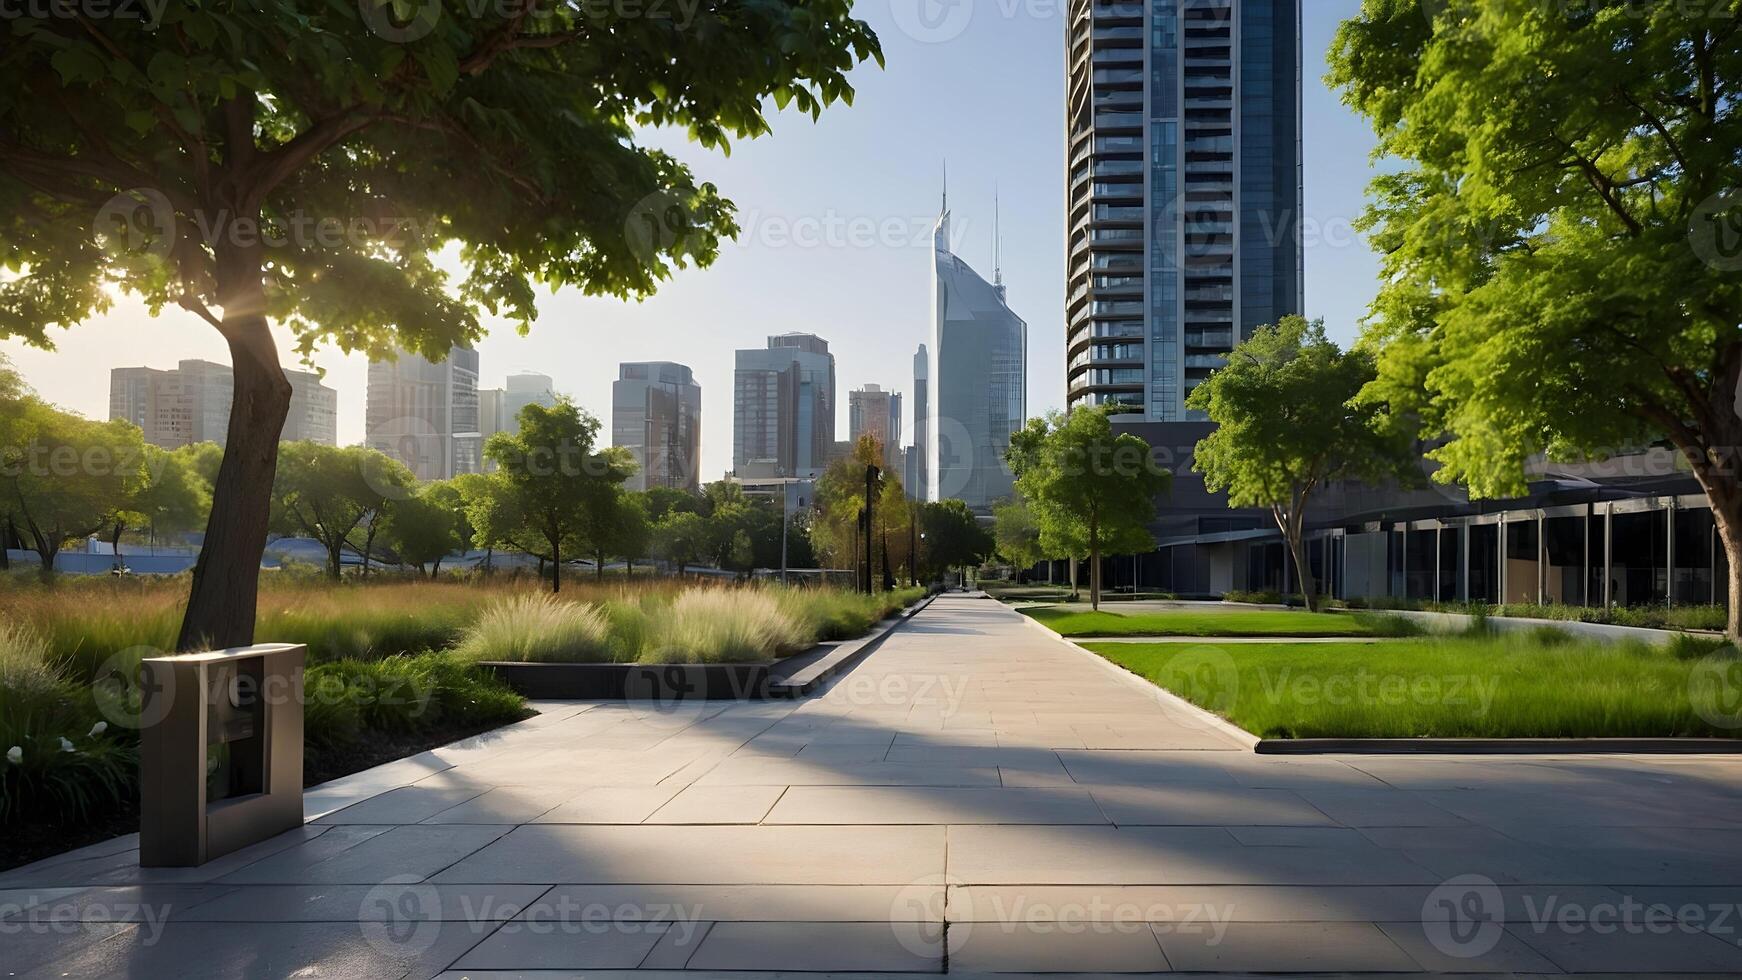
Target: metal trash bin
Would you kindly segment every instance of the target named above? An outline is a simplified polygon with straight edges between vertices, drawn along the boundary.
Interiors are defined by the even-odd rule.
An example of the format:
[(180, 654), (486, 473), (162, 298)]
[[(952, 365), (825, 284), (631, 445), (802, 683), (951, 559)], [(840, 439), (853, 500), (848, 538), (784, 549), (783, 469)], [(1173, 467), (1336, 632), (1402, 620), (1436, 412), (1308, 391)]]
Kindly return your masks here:
[(140, 864), (145, 867), (193, 867), (303, 824), (303, 678), (307, 647), (293, 644), (261, 644), (218, 651), (146, 659), (141, 662), (142, 725), (140, 746), (141, 788)]

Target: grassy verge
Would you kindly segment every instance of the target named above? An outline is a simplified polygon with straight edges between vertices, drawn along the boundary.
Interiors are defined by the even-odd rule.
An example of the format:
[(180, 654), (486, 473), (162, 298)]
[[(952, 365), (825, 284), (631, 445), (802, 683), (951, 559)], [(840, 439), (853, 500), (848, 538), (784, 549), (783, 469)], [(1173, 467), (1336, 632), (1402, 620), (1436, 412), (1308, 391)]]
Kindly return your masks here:
[(1349, 608), (1400, 609), (1505, 617), (1541, 619), (1646, 628), (1722, 632), (1727, 627), (1727, 613), (1722, 605), (1682, 605), (1667, 607), (1661, 604), (1635, 606), (1597, 607), (1557, 604), (1511, 603), (1498, 605), (1480, 602), (1440, 602), (1379, 598), (1348, 600)]
[(1736, 737), (1742, 730), (1736, 699), (1742, 688), (1742, 662), (1733, 649), (1697, 641), (1657, 647), (1631, 643), (1586, 645), (1552, 629), (1529, 633), (1388, 640), (1374, 643), (1180, 645), (1174, 644), (1085, 643), (1087, 648), (1255, 734), (1267, 738), (1352, 737)]
[(1382, 622), (1383, 617), (1359, 618), (1349, 615), (1276, 610), (1178, 611), (1143, 613), (1090, 612), (1041, 607), (1020, 610), (1044, 625), (1066, 637), (1151, 636), (1255, 637), (1277, 636), (1312, 637), (1370, 636), (1396, 629), (1396, 622)]

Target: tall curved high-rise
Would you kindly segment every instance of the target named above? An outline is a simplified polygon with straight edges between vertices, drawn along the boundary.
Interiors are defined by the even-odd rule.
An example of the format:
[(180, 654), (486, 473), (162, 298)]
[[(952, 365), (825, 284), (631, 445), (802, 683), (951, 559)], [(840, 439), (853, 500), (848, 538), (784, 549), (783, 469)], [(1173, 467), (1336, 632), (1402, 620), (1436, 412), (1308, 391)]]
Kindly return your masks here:
[(1000, 274), (989, 283), (951, 250), (949, 233), (950, 215), (946, 202), (934, 233), (933, 321), (931, 330), (929, 384), (930, 404), (925, 432), (927, 457), (926, 496), (932, 501), (959, 497), (974, 511), (989, 512), (991, 504), (1010, 495), (1013, 481), (1004, 457), (1011, 435), (1024, 424), (1026, 412), (1026, 323), (1009, 308)]
[(1300, 96), (1300, 0), (1070, 0), (1067, 27), (1067, 397), (1070, 405), (1118, 403), (1136, 420), (1186, 421), (1185, 398), (1253, 328), (1302, 311)]

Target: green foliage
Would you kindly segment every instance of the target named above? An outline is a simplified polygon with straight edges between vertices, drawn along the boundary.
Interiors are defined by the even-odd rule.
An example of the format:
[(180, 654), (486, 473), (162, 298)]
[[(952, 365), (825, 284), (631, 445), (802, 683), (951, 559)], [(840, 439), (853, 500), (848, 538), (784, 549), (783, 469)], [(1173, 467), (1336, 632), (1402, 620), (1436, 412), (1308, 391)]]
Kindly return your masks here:
[(1171, 489), (1171, 474), (1153, 462), (1148, 444), (1130, 433), (1113, 436), (1110, 419), (1114, 406), (1097, 408), (1083, 407), (1066, 414), (1056, 413), (1032, 420), (1012, 437), (1006, 457), (1016, 478), (1016, 491), (1026, 500), (1039, 528), (1040, 547), (1049, 554), (1091, 559), (1091, 605), (1098, 609), (1100, 598), (1100, 557), (1152, 550), (1155, 544), (1146, 527), (1154, 514), (1154, 498)]
[(131, 745), (109, 734), (88, 687), (77, 682), (52, 656), (48, 643), (32, 629), (16, 622), (0, 624), (0, 825), (23, 822), (76, 822), (124, 803), (135, 795), (137, 784), (137, 752)]
[(642, 655), (643, 663), (736, 663), (753, 662), (800, 652), (812, 645), (814, 636), (805, 625), (783, 610), (779, 601), (767, 591), (748, 589), (698, 589), (680, 594), (660, 613), (657, 630)]
[(924, 503), (920, 512), (922, 534), (921, 555), (924, 567), (936, 574), (949, 569), (977, 566), (995, 553), (996, 543), (992, 533), (975, 516), (963, 501), (956, 498)]
[(1020, 571), (1030, 568), (1049, 557), (1041, 543), (1040, 526), (1026, 502), (1018, 495), (1011, 499), (993, 504), (993, 532), (998, 555)]
[[(1735, 405), (1742, 368), (1742, 286), (1733, 239), (1742, 208), (1742, 105), (1730, 95), (1742, 84), (1742, 2), (1541, 4), (1479, 0), (1370, 0), (1335, 36), (1328, 79), (1349, 106), (1369, 117), (1380, 140), (1376, 152), (1404, 166), (1373, 180), (1373, 200), (1361, 223), (1381, 256), (1381, 289), (1370, 311), (1365, 342), (1383, 351), (1367, 397), (1390, 404), (1399, 427), (1444, 442), (1429, 455), (1442, 464), (1435, 479), (1465, 484), (1476, 497), (1518, 496), (1526, 490), (1526, 462), (1540, 452), (1558, 460), (1607, 455), (1663, 437), (1675, 445), (1711, 498), (1734, 577), (1742, 576), (1742, 487), (1733, 460), (1742, 432)], [(1739, 607), (1730, 619), (1731, 635), (1742, 635)]]
[(609, 534), (601, 524), (612, 516), (631, 465), (623, 451), (612, 448), (599, 449), (595, 447), (600, 422), (565, 398), (551, 408), (532, 403), (520, 410), (518, 431), (497, 433), (488, 440), (484, 453), (501, 467), (496, 477), (470, 484), (474, 492), (482, 495), (483, 504), (470, 512), (474, 526), (550, 563), (552, 592), (560, 591), (563, 557), (582, 551), (588, 531), (605, 538)]
[(672, 511), (660, 520), (652, 530), (653, 548), (660, 557), (676, 566), (680, 574), (690, 565), (702, 560), (707, 556), (709, 535), (706, 520), (700, 514), (690, 511)]
[(1329, 483), (1348, 480), (1376, 483), (1394, 479), (1408, 483), (1418, 472), (1413, 440), (1398, 428), (1379, 424), (1383, 406), (1372, 399), (1356, 400), (1375, 375), (1373, 354), (1367, 350), (1341, 351), (1325, 334), (1323, 323), (1289, 315), (1274, 326), (1260, 327), (1229, 354), (1228, 362), (1192, 391), (1186, 406), (1204, 413), (1217, 427), (1195, 446), (1193, 470), (1202, 474), (1209, 492), (1226, 492), (1230, 508), (1267, 508), (1285, 539), (1307, 607), (1316, 609), (1317, 601), (1304, 546), (1305, 516), (1312, 496)]
[(401, 564), (414, 565), (420, 572), (428, 565), (431, 578), (438, 574), (441, 561), (451, 554), (464, 550), (469, 543), (471, 530), (459, 492), (450, 481), (437, 481), (420, 487), (412, 496), (389, 502), (384, 511), (382, 532), (386, 546)]
[(473, 668), (469, 662), (453, 654), (431, 653), (366, 661), (346, 660), (312, 666), (305, 673), (305, 732), (310, 749), (317, 752), (342, 748), (380, 735), (405, 736), (445, 727), (486, 727), (509, 723), (528, 716), (524, 701), (508, 687)]
[(1086, 647), (1260, 736), (1272, 738), (1346, 737), (1365, 738), (1459, 737), (1512, 738), (1661, 737), (1737, 737), (1735, 708), (1720, 700), (1738, 675), (1734, 649), (1673, 650), (1634, 643), (1606, 644), (1504, 633), (1478, 637), (1439, 637), (1356, 643), (1262, 643), (1182, 648), (1182, 644), (1090, 643)]
[(0, 502), (0, 518), (10, 518), (28, 546), (40, 556), (42, 577), (52, 579), (54, 559), (65, 543), (113, 525), (139, 489), (147, 484), (146, 459), (140, 429), (124, 420), (94, 422), (60, 410), (34, 396), (20, 393), (17, 398), (0, 398)]
[(898, 475), (885, 469), (882, 446), (868, 433), (856, 441), (849, 456), (831, 462), (816, 483), (814, 506), (807, 534), (817, 556), (834, 568), (862, 568), (865, 558), (865, 533), (861, 516), (865, 508), (867, 466), (877, 466), (879, 473), (873, 489), (872, 562), (879, 575), (887, 552), (890, 568), (906, 568), (910, 562), (912, 508)]
[(367, 552), (370, 526), (385, 525), (390, 506), (414, 497), (416, 480), (405, 465), (372, 448), (362, 447), (334, 447), (304, 440), (281, 443), (272, 497), (271, 525), (281, 533), (310, 536), (321, 543), (327, 552), (327, 574), (336, 581), (341, 575), (343, 549)]
[(453, 652), (467, 661), (542, 662), (608, 662), (617, 658), (613, 656), (609, 622), (605, 613), (595, 605), (561, 600), (552, 595), (518, 595), (492, 605), (468, 627)]

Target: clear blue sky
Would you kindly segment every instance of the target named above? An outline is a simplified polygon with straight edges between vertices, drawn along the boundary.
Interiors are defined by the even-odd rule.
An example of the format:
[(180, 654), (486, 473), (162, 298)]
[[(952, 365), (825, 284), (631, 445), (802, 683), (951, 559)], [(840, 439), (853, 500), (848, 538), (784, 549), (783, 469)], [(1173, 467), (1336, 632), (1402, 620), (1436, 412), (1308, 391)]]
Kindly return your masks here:
[[(502, 326), (479, 346), (485, 385), (498, 386), (514, 370), (541, 370), (586, 408), (608, 422), (611, 383), (621, 360), (675, 360), (692, 365), (703, 388), (703, 475), (712, 480), (730, 465), (732, 351), (789, 329), (815, 332), (832, 342), (842, 390), (870, 381), (908, 393), (912, 353), (928, 331), (930, 223), (938, 210), (942, 164), (947, 157), (959, 252), (990, 276), (994, 184), (1002, 202), (1003, 267), (1012, 306), (1030, 324), (1029, 411), (1036, 414), (1063, 401), (1063, 0), (960, 0), (937, 28), (914, 27), (916, 0), (861, 0), (856, 11), (880, 33), (888, 68), (855, 70), (856, 104), (830, 108), (817, 124), (790, 112), (775, 120), (773, 136), (737, 145), (729, 159), (663, 134), (655, 136), (738, 204), (744, 233), (709, 270), (687, 270), (642, 304), (586, 298), (569, 291), (547, 299), (530, 338)], [(1360, 0), (1305, 0), (1306, 313), (1326, 318), (1333, 336), (1348, 341), (1375, 288), (1375, 257), (1349, 228), (1363, 201), (1373, 136), (1322, 84), (1323, 56), (1338, 21), (1354, 13)], [(44, 354), (7, 340), (0, 345), (45, 397), (93, 417), (106, 416), (109, 368), (130, 365), (170, 366), (183, 356), (228, 360), (215, 331), (190, 316), (169, 311), (155, 320), (126, 298), (111, 313), (62, 335), (59, 351)], [(328, 350), (315, 358), (339, 392), (340, 442), (362, 440), (366, 363)], [(845, 438), (845, 397), (837, 424)]]

